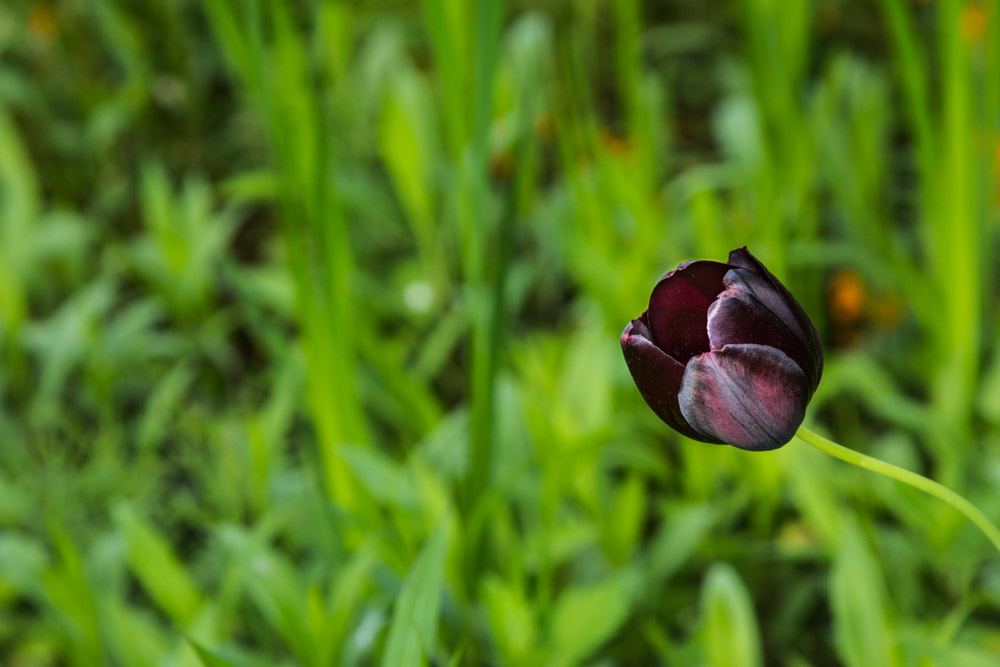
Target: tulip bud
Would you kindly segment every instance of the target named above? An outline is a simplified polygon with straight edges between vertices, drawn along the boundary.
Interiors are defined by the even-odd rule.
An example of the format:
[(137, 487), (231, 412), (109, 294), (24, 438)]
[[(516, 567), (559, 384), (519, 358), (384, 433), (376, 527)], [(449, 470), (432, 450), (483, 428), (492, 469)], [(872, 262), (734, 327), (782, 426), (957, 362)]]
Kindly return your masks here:
[(810, 319), (788, 290), (744, 247), (730, 252), (728, 263), (701, 261), (686, 262), (664, 276), (654, 287), (647, 310), (626, 326), (620, 339), (625, 359), (638, 389), (650, 408), (668, 425), (690, 438), (710, 443), (726, 443), (743, 449), (760, 451), (778, 448), (790, 440), (803, 420), (806, 407), (820, 380), (824, 360), (818, 335)]

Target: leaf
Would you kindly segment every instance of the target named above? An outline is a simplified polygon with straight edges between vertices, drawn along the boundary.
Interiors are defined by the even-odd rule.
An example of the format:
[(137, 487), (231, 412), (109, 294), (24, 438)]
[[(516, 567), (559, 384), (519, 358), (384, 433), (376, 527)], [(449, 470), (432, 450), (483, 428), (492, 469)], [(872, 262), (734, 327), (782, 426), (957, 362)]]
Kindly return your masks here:
[(201, 606), (202, 602), (200, 593), (183, 565), (173, 552), (165, 539), (150, 525), (128, 506), (120, 505), (115, 509), (115, 519), (125, 541), (129, 565), (146, 592), (171, 619), (182, 626), (190, 622)]
[(41, 577), (47, 604), (56, 612), (73, 664), (98, 665), (105, 663), (105, 646), (101, 633), (101, 622), (96, 603), (96, 592), (89, 577), (84, 555), (62, 524), (53, 519), (49, 526), (49, 534), (59, 558), (58, 562), (44, 572)]
[(633, 570), (625, 570), (595, 584), (570, 588), (560, 596), (554, 609), (552, 621), (552, 653), (556, 665), (575, 665), (590, 655), (615, 634), (629, 616), (638, 588), (638, 576)]
[[(45, 551), (37, 541), (27, 536), (10, 531), (0, 534), (0, 592), (14, 592), (24, 595), (36, 592), (44, 571), (49, 565), (49, 560)], [(9, 487), (4, 486), (0, 479), (0, 494), (5, 493)]]
[(361, 483), (373, 497), (382, 502), (403, 509), (415, 509), (419, 504), (419, 500), (410, 471), (375, 448), (344, 445), (341, 449), (342, 456)]
[(482, 597), (493, 641), (504, 658), (507, 664), (519, 664), (521, 658), (533, 647), (536, 637), (536, 625), (532, 608), (519, 588), (497, 577), (490, 577), (483, 584)]
[(744, 584), (735, 570), (727, 564), (714, 565), (706, 577), (702, 592), (702, 612), (705, 625), (703, 638), (708, 664), (714, 667), (755, 667), (762, 664), (762, 660), (758, 625), (751, 598)]
[(855, 523), (851, 521), (843, 521), (841, 538), (830, 579), (830, 595), (834, 621), (835, 643), (840, 656), (849, 667), (868, 667), (872, 665), (895, 667), (901, 663), (895, 644), (895, 632), (886, 598), (885, 585), (877, 560), (867, 545)]
[(152, 613), (117, 600), (111, 600), (102, 609), (102, 615), (109, 621), (104, 627), (108, 642), (117, 658), (118, 664), (134, 666), (153, 666), (163, 664), (169, 656), (172, 643), (157, 622)]
[(988, 369), (984, 374), (977, 406), (982, 415), (994, 424), (1000, 424), (1000, 352), (994, 354), (993, 360)]
[(565, 347), (566, 354), (559, 382), (557, 401), (553, 405), (551, 419), (563, 441), (575, 445), (606, 428), (612, 416), (610, 395), (613, 369), (618, 362), (617, 351), (607, 346), (603, 328), (596, 321), (587, 326), (582, 326)]
[(619, 486), (609, 513), (605, 517), (605, 536), (609, 558), (616, 564), (623, 564), (628, 562), (638, 542), (647, 507), (647, 497), (642, 477), (632, 474)]
[(307, 588), (294, 565), (281, 553), (261, 546), (251, 551), (250, 572), (246, 584), (246, 590), (258, 609), (270, 625), (285, 641), (300, 663), (304, 665), (317, 664), (318, 648), (316, 638), (310, 631), (307, 612)]
[(396, 602), (381, 663), (385, 667), (406, 667), (423, 665), (425, 657), (433, 650), (435, 643), (441, 592), (443, 581), (446, 542), (445, 523), (443, 522), (430, 538), (407, 576)]
[(198, 658), (205, 667), (264, 667), (267, 663), (262, 660), (248, 657), (229, 649), (218, 649), (210, 648), (193, 639), (188, 638), (187, 642), (193, 649)]
[(718, 512), (707, 504), (699, 504), (679, 508), (669, 513), (662, 521), (662, 526), (655, 537), (649, 551), (649, 562), (645, 569), (647, 576), (654, 584), (669, 577), (682, 567), (695, 552), (718, 519)]
[(428, 94), (420, 77), (410, 67), (403, 67), (397, 71), (389, 88), (382, 114), (379, 130), (379, 148), (393, 185), (412, 225), (418, 242), (424, 252), (433, 239), (434, 205), (430, 184), (433, 159), (432, 125), (429, 121)]

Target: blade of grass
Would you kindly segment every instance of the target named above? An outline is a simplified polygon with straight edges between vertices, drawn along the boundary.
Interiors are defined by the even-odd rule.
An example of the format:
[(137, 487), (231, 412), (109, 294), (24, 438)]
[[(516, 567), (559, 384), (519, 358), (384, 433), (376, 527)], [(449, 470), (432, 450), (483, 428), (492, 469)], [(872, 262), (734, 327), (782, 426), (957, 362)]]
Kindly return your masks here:
[(345, 507), (357, 506), (357, 486), (338, 450), (343, 442), (365, 445), (371, 440), (357, 389), (357, 339), (362, 335), (364, 318), (358, 316), (351, 285), (354, 261), (344, 213), (335, 186), (336, 160), (328, 137), (334, 134), (325, 124), (323, 92), (314, 90), (309, 61), (310, 50), (284, 3), (258, 0), (239, 6), (225, 0), (212, 0), (205, 9), (221, 46), (246, 86), (248, 95), (266, 129), (278, 186), (283, 237), (296, 290), (297, 314), (307, 366), (309, 404), (317, 433), (327, 489), (333, 499)]

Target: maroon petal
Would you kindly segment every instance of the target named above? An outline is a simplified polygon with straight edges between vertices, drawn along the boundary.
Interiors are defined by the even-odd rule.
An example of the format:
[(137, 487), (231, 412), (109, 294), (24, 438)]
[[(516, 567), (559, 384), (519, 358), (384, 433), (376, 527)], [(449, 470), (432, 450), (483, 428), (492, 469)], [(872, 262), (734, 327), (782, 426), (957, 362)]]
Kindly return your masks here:
[(739, 274), (747, 272), (742, 269), (736, 269), (727, 274), (726, 280), (727, 288), (709, 308), (707, 328), (711, 349), (716, 350), (732, 344), (757, 344), (770, 346), (784, 352), (805, 371), (813, 390), (820, 378), (811, 376), (817, 369), (802, 332), (790, 313), (785, 317), (763, 303), (756, 293), (747, 288)]
[(790, 440), (803, 420), (806, 406), (811, 393), (805, 373), (788, 355), (771, 347), (753, 344), (739, 344), (708, 352), (691, 359), (686, 368), (679, 396), (680, 410), (686, 421), (698, 431), (740, 448), (759, 451), (778, 448)]
[(695, 355), (709, 350), (707, 323), (708, 308), (725, 287), (723, 278), (732, 267), (726, 264), (712, 261), (695, 261), (682, 265), (662, 278), (653, 290), (647, 314), (653, 342), (662, 350), (682, 363)]
[(823, 363), (822, 347), (818, 333), (804, 309), (782, 283), (744, 246), (731, 252), (729, 256), (729, 263), (744, 270), (735, 271), (745, 285), (762, 303), (800, 335), (809, 358), (808, 364), (802, 367), (809, 375), (811, 391), (815, 391), (822, 375)]
[(626, 362), (636, 385), (647, 404), (659, 418), (672, 428), (691, 438), (708, 442), (709, 438), (693, 429), (685, 420), (678, 404), (678, 397), (685, 369), (683, 365), (656, 347), (650, 339), (650, 334), (645, 322), (646, 312), (638, 319), (634, 320), (627, 325), (621, 336), (621, 345)]

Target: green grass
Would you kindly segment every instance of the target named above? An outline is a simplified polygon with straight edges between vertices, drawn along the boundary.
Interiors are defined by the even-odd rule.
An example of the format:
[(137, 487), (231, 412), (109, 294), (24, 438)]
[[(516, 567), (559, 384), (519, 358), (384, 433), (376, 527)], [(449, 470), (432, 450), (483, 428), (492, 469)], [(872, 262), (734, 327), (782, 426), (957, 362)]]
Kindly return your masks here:
[(1000, 2), (951, 0), (667, 2), (220, 0), (149, 3), (15, 0), (0, 7), (0, 664), (23, 666), (633, 665), (987, 667), (1000, 655), (1000, 564), (989, 542), (958, 513), (919, 492), (842, 465), (797, 442), (767, 455), (685, 441), (662, 425), (642, 403), (620, 355), (618, 333), (644, 308), (656, 277), (680, 261), (749, 245), (796, 293), (823, 332), (828, 363), (807, 423), (840, 443), (946, 483), (994, 518), (1000, 516), (1000, 296), (995, 265), (1000, 186)]

